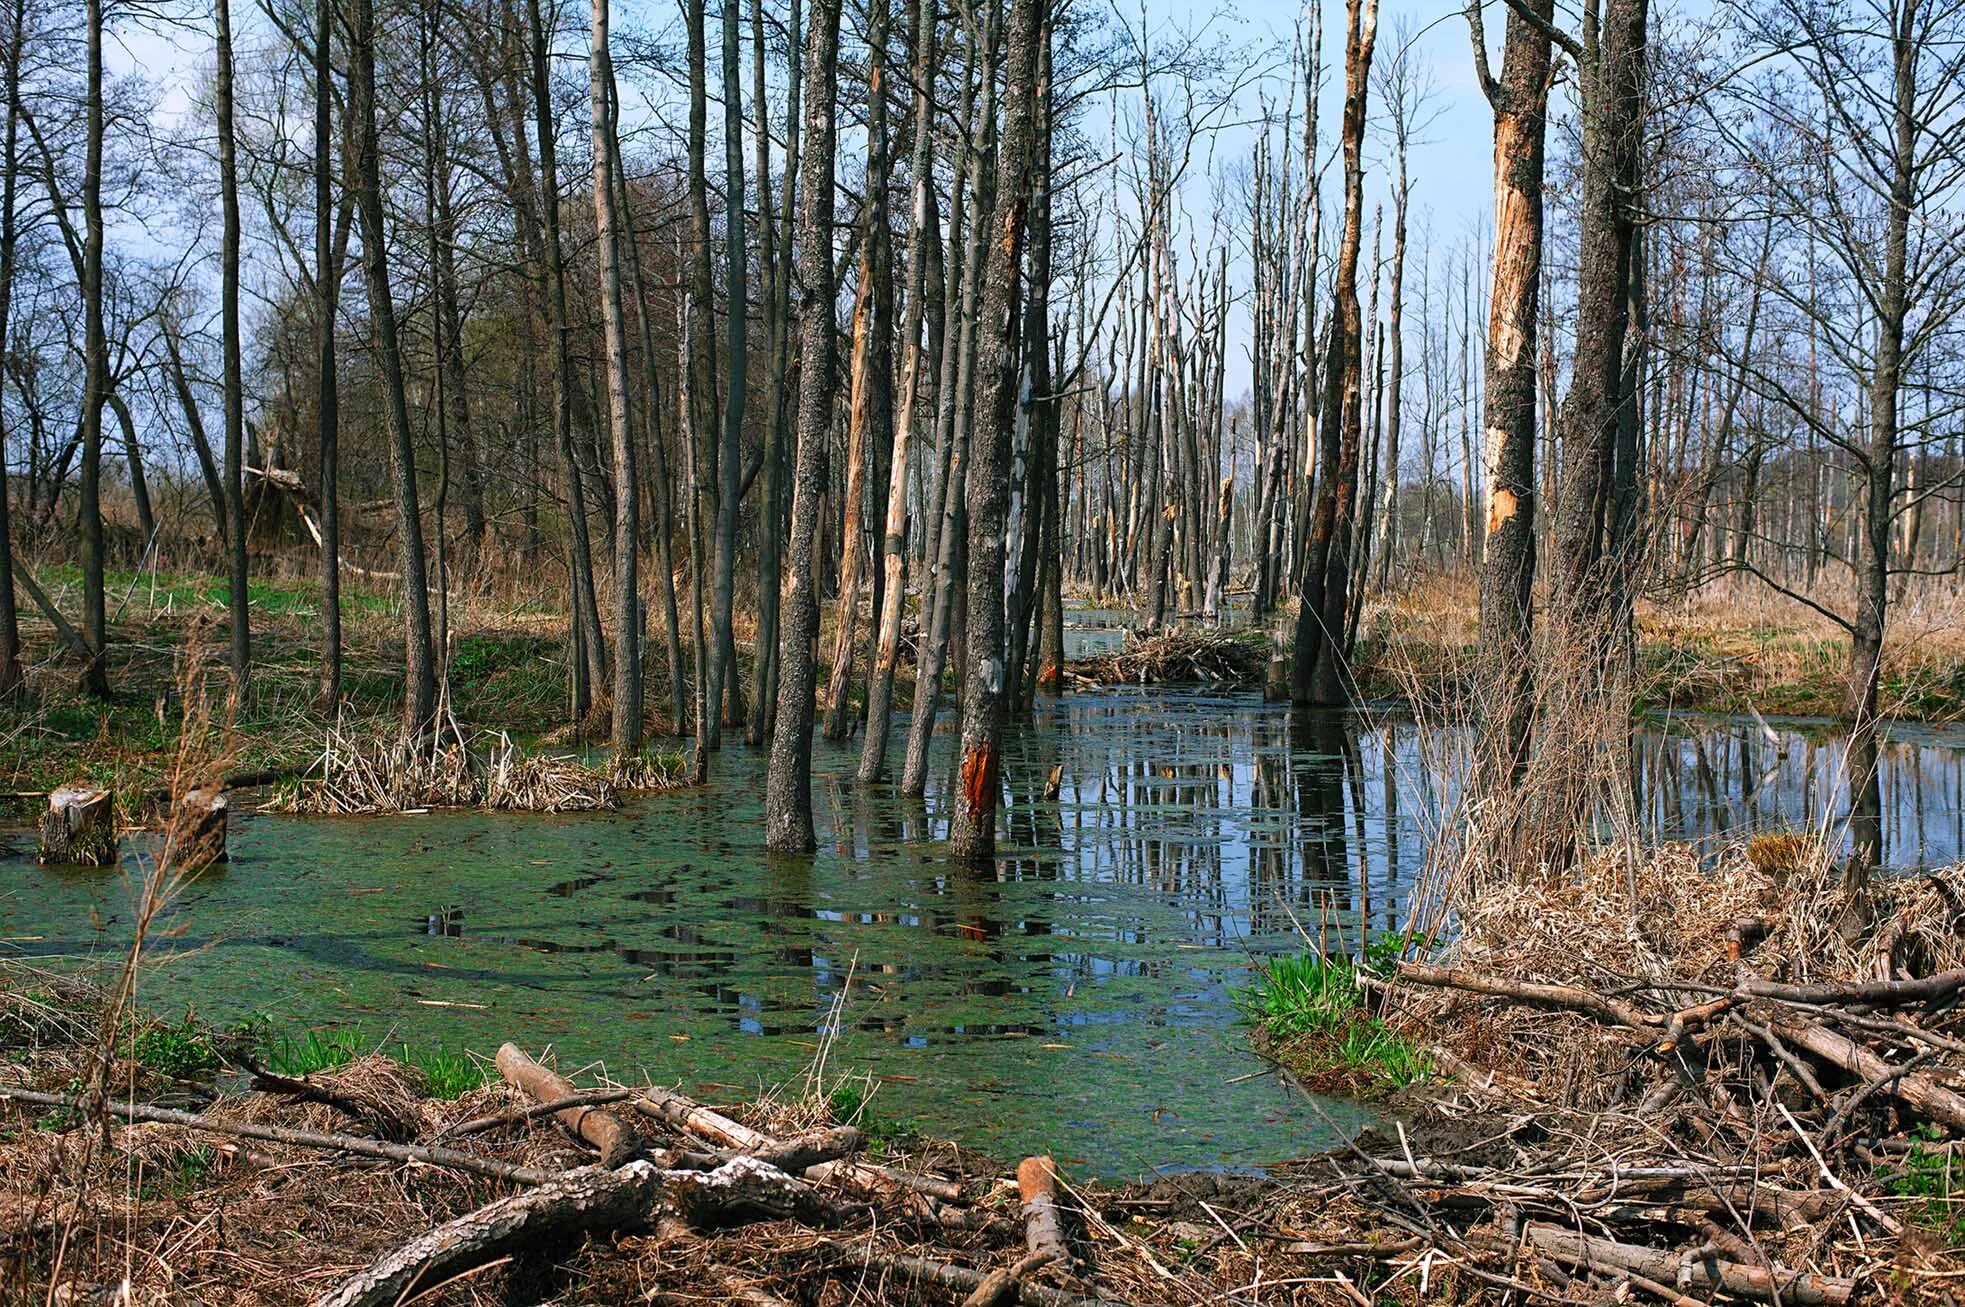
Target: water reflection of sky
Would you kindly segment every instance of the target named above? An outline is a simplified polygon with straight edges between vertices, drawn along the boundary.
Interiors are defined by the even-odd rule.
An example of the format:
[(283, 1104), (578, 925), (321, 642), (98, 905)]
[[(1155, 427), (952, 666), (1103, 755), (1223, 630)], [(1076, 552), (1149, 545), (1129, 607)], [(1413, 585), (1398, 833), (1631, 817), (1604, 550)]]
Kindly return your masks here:
[[(844, 991), (847, 996), (832, 1067), (861, 1067), (881, 1078), (878, 1110), (1003, 1154), (1048, 1149), (1110, 1175), (1171, 1166), (1246, 1165), (1326, 1146), (1330, 1130), (1252, 1059), (1232, 1001), (1264, 952), (1301, 946), (1300, 930), (1341, 940), (1396, 920), (1413, 876), (1452, 806), (1452, 741), (1404, 721), (1292, 716), (1251, 696), (1164, 689), (1081, 694), (1045, 704), (1005, 748), (1007, 809), (999, 859), (980, 869), (945, 860), (941, 794), (913, 804), (852, 781), (856, 752), (822, 745), (815, 760), (816, 858), (771, 859), (761, 849), (761, 756), (727, 750), (708, 788), (652, 797), (612, 814), (560, 817), (465, 813), (344, 821), (244, 815), (235, 822), (233, 865), (200, 878), (168, 915), (145, 1000), (222, 1022), (256, 1010), (284, 1023), (353, 1023), (370, 1034), (488, 1051), (507, 1038), (555, 1047), (568, 1067), (595, 1061), (727, 1099), (800, 1075)], [(1773, 743), (1752, 722), (1704, 721), (1646, 733), (1633, 808), (1651, 835), (1713, 838), (1750, 828), (1813, 826), (1841, 809), (1839, 750), (1831, 731), (1780, 723)], [(20, 838), (0, 889), (0, 948), (38, 957), (108, 955), (127, 939), (129, 886), (115, 873), (37, 869)], [(1960, 851), (1960, 734), (1918, 730), (1884, 746), (1888, 852), (1900, 864), (1948, 861)], [(1040, 797), (1054, 767), (1061, 773), (1057, 800)]]

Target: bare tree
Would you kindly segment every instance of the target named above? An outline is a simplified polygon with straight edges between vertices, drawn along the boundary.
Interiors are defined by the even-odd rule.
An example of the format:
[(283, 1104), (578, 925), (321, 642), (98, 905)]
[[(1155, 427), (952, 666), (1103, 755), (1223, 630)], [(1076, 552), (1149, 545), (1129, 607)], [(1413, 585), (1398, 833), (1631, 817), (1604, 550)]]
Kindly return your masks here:
[(837, 82), (840, 0), (814, 0), (805, 46), (803, 151), (799, 235), (801, 380), (798, 401), (798, 447), (792, 502), (789, 564), (791, 573), (780, 659), (779, 699), (775, 716), (766, 790), (766, 845), (774, 853), (801, 854), (814, 849), (810, 785), (815, 683), (814, 646), (819, 628), (814, 557), (823, 469), (821, 461), (832, 414), (831, 384), (836, 358), (831, 230), (834, 212), (834, 158), (837, 135), (832, 104)]

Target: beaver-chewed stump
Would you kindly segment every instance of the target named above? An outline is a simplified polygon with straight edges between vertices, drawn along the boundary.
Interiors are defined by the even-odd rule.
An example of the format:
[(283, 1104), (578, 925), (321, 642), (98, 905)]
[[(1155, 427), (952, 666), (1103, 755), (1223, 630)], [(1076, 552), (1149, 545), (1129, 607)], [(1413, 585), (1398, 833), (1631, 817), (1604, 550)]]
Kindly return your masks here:
[(173, 857), (181, 867), (193, 870), (228, 861), (227, 841), (228, 803), (223, 789), (201, 787), (187, 790), (174, 803)]
[(118, 857), (113, 795), (109, 792), (86, 782), (63, 785), (52, 792), (41, 822), (38, 859), (42, 864), (99, 866), (113, 865)]

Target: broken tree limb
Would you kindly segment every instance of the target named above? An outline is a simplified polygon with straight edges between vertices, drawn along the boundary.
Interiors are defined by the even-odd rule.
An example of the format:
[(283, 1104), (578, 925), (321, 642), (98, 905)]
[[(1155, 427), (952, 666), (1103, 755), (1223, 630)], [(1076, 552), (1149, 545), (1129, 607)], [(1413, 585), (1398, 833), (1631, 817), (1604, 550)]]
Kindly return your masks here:
[(1013, 1265), (989, 1272), (973, 1292), (964, 1301), (961, 1307), (993, 1307), (1016, 1300), (1023, 1279), (1055, 1259), (1055, 1254), (1049, 1251), (1030, 1253)]
[[(619, 1116), (603, 1107), (589, 1105), (565, 1108), (555, 1113), (555, 1119), (577, 1137), (596, 1149), (604, 1166), (619, 1166), (640, 1151), (640, 1143), (633, 1129)], [(507, 1081), (539, 1103), (576, 1097), (579, 1091), (570, 1081), (541, 1065), (514, 1044), (508, 1042), (501, 1046), (494, 1059), (499, 1072)]]
[(258, 1090), (323, 1104), (373, 1126), (387, 1141), (401, 1143), (411, 1140), (421, 1128), (421, 1122), (406, 1114), (397, 1103), (382, 1097), (351, 1094), (334, 1085), (323, 1083), (308, 1076), (292, 1077), (273, 1072), (251, 1057), (245, 1057), (239, 1062), (252, 1076), (253, 1087)]
[(1743, 976), (1734, 991), (1744, 997), (1815, 1006), (1903, 1007), (1950, 998), (1965, 989), (1965, 967), (1907, 980), (1888, 979), (1846, 983), (1790, 984)]
[(1867, 1082), (1876, 1082), (1882, 1088), (1929, 1119), (1965, 1131), (1965, 1098), (1926, 1072), (1894, 1066), (1859, 1042), (1822, 1025), (1777, 1009), (1770, 1018), (1769, 1026), (1782, 1040)]
[[(956, 1292), (972, 1295), (988, 1277), (983, 1273), (957, 1264), (904, 1255), (873, 1253), (855, 1243), (842, 1248), (844, 1264), (899, 1276), (909, 1280), (936, 1284)], [(1034, 1284), (1018, 1284), (1018, 1302), (1036, 1307), (1123, 1307), (1119, 1303), (1104, 1298), (1089, 1298)]]
[(426, 1232), (395, 1249), (318, 1300), (315, 1307), (395, 1307), (436, 1284), (516, 1250), (598, 1231), (640, 1227), (651, 1221), (669, 1175), (646, 1161), (631, 1161), (619, 1168), (585, 1167), (564, 1174), (539, 1187), (501, 1199)]
[(485, 1132), (504, 1125), (521, 1123), (572, 1108), (617, 1103), (633, 1097), (636, 1091), (625, 1089), (611, 1089), (578, 1093), (564, 1098), (480, 1116), (441, 1131), (437, 1138), (453, 1138)]
[[(111, 1101), (103, 1105), (106, 1112), (123, 1120), (175, 1125), (208, 1133), (336, 1151), (400, 1162), (426, 1164), (526, 1185), (540, 1185), (554, 1178), (552, 1172), (490, 1160), (447, 1149), (386, 1142), (357, 1136), (212, 1119), (185, 1112), (142, 1104)], [(77, 1111), (87, 1110), (81, 1099), (0, 1085), (0, 1098)]]
[(771, 1137), (720, 1114), (672, 1090), (654, 1087), (643, 1090), (632, 1104), (636, 1110), (676, 1128), (739, 1152), (755, 1152), (771, 1146), (774, 1142)]
[(1630, 1273), (1683, 1288), (1721, 1291), (1738, 1296), (1810, 1307), (1845, 1307), (1854, 1291), (1855, 1282), (1781, 1267), (1759, 1267), (1621, 1243), (1538, 1222), (1525, 1226), (1522, 1239), (1540, 1255), (1601, 1271)]
[(72, 653), (85, 660), (90, 656), (87, 643), (73, 625), (69, 623), (35, 579), (23, 562), (16, 556), (12, 565), (14, 576)]
[(1666, 1019), (1623, 1002), (1578, 986), (1508, 981), (1458, 969), (1402, 961), (1397, 968), (1399, 980), (1430, 987), (1454, 989), (1542, 1008), (1583, 1012), (1609, 1024), (1642, 1030), (1663, 1027)]
[(1069, 1268), (1075, 1262), (1064, 1237), (1060, 1212), (1057, 1203), (1058, 1178), (1055, 1163), (1048, 1155), (1025, 1158), (1018, 1168), (1018, 1186), (1024, 1220), (1027, 1250), (1033, 1254), (1049, 1254), (1049, 1259)]
[[(761, 1155), (784, 1146), (780, 1141), (702, 1105), (675, 1091), (653, 1087), (642, 1092), (632, 1105), (643, 1114), (737, 1152)], [(822, 1162), (804, 1169), (806, 1179), (834, 1183), (864, 1194), (892, 1193), (898, 1189), (912, 1190), (944, 1202), (960, 1202), (963, 1196), (960, 1186), (953, 1182), (862, 1162), (842, 1159)]]

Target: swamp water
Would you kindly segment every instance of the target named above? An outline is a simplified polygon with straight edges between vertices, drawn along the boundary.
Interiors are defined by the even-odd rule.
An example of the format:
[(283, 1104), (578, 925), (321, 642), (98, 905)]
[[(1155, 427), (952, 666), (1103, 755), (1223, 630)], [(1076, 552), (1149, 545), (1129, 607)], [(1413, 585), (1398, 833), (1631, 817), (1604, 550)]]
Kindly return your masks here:
[[(1008, 1157), (1041, 1150), (1108, 1177), (1175, 1168), (1250, 1166), (1319, 1149), (1369, 1117), (1355, 1104), (1302, 1102), (1249, 1053), (1233, 1001), (1266, 954), (1300, 946), (1295, 923), (1355, 938), (1358, 922), (1393, 926), (1450, 797), (1429, 776), (1425, 740), (1409, 722), (1326, 715), (1300, 721), (1251, 695), (1161, 689), (1074, 694), (1048, 703), (1006, 742), (1007, 824), (995, 868), (975, 871), (942, 856), (939, 795), (914, 804), (852, 782), (857, 750), (820, 744), (815, 757), (816, 858), (768, 859), (761, 848), (762, 754), (727, 749), (708, 788), (640, 798), (616, 813), (567, 816), (465, 813), (338, 819), (236, 814), (230, 864), (197, 878), (168, 912), (140, 1001), (222, 1023), (260, 1012), (282, 1028), (352, 1024), (369, 1038), (489, 1052), (505, 1039), (556, 1048), (563, 1068), (598, 1062), (623, 1079), (645, 1075), (717, 1101), (800, 1079), (851, 976), (830, 1071), (865, 1069), (880, 1081), (871, 1112)], [(1646, 733), (1636, 807), (1651, 835), (1713, 839), (1744, 830), (1814, 826), (1841, 804), (1839, 744), (1826, 728), (1705, 718)], [(130, 873), (37, 867), (25, 832), (6, 837), (0, 879), (0, 952), (37, 959), (111, 959), (129, 938)], [(1912, 727), (1887, 732), (1882, 754), (1887, 858), (1905, 866), (1954, 862), (1965, 847), (1965, 732)], [(1053, 767), (1062, 769), (1059, 799), (1039, 798)]]

